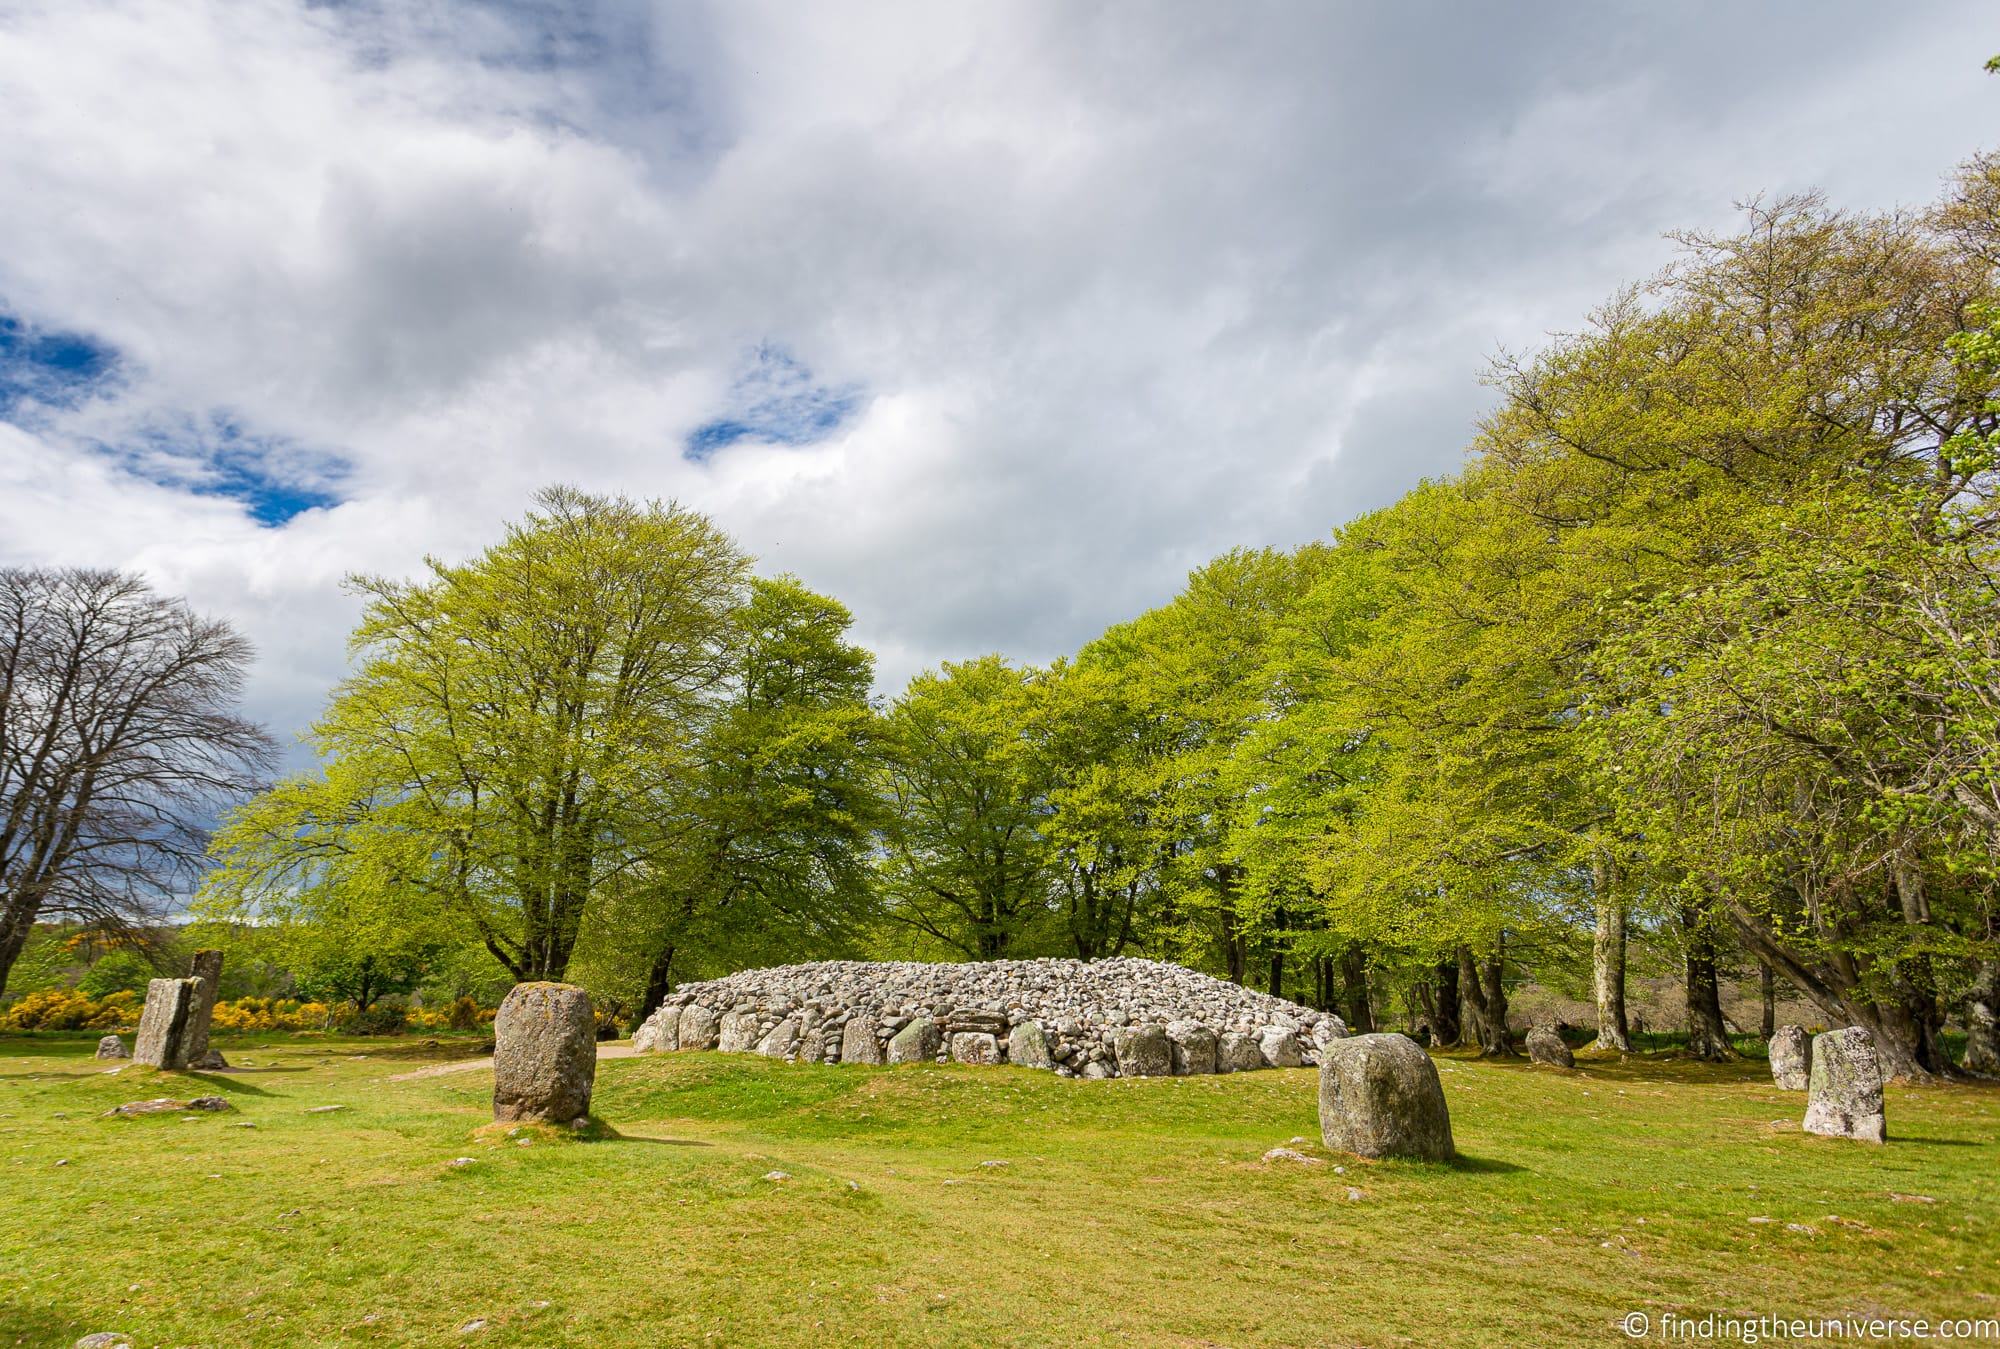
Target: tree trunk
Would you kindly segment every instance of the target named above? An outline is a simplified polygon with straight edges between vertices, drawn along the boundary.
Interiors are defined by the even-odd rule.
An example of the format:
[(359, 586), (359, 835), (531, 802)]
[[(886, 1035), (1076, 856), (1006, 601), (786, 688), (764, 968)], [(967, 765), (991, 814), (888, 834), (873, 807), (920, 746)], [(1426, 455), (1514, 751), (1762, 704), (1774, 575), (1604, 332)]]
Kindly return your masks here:
[(661, 950), (650, 967), (646, 987), (641, 1004), (641, 1021), (651, 1016), (659, 1007), (671, 990), (671, 965), (676, 952), (676, 946), (667, 943)]
[(1456, 960), (1444, 960), (1435, 966), (1435, 1008), (1432, 1018), (1432, 1032), (1439, 1046), (1457, 1046), (1463, 1042), (1463, 1030), (1460, 1001), (1460, 969)]
[(1967, 1040), (1963, 1061), (1964, 1071), (1991, 1076), (2000, 1076), (2000, 960), (1979, 961), (1974, 982), (1966, 998), (1964, 1012)]
[(1373, 1033), (1376, 1029), (1368, 980), (1367, 962), (1360, 946), (1351, 944), (1341, 956), (1341, 971), (1344, 999), (1345, 1018), (1351, 1031), (1356, 1034)]
[(1466, 1021), (1475, 1035), (1483, 1057), (1510, 1057), (1513, 1051), (1506, 1025), (1506, 1001), (1504, 989), (1502, 959), (1494, 958), (1475, 964), (1469, 948), (1460, 947), (1458, 955), (1459, 976), (1458, 987)]
[(1269, 962), (1268, 994), (1274, 998), (1283, 998), (1284, 956), (1282, 952), (1272, 952)]
[(1760, 962), (1760, 983), (1761, 1011), (1760, 1032), (1763, 1039), (1769, 1041), (1775, 1033), (1775, 972), (1767, 962)]
[(1623, 898), (1617, 891), (1615, 870), (1609, 859), (1600, 853), (1593, 862), (1593, 884), (1596, 906), (1596, 927), (1593, 943), (1593, 978), (1598, 1026), (1595, 1048), (1629, 1052), (1631, 1048), (1626, 1008), (1626, 916)]
[(1713, 939), (1706, 930), (1701, 914), (1686, 909), (1683, 914), (1685, 945), (1685, 980), (1687, 1007), (1687, 1052), (1693, 1057), (1710, 1062), (1726, 1062), (1738, 1056), (1728, 1038), (1720, 1005), (1719, 984)]

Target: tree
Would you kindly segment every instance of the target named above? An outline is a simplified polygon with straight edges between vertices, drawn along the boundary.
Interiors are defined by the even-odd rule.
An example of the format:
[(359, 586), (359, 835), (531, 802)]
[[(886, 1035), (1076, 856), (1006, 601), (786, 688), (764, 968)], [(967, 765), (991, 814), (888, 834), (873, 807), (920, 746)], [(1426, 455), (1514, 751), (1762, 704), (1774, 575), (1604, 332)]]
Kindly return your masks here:
[(352, 642), (360, 667), (340, 685), (313, 731), (325, 773), (292, 780), (231, 818), (221, 835), (210, 895), (222, 910), (276, 906), (366, 903), (406, 914), (411, 928), (435, 912), (465, 926), (516, 979), (560, 979), (567, 969), (593, 895), (683, 853), (696, 822), (669, 808), (701, 770), (700, 743), (711, 697), (727, 678), (736, 612), (744, 601), (747, 561), (707, 519), (681, 508), (552, 488), (538, 494), (536, 511), (470, 564), (429, 561), (430, 577), (414, 583), (360, 576), (353, 584), (369, 603)]
[(179, 599), (158, 595), (141, 578), (97, 570), (0, 568), (0, 989), (42, 915), (70, 915), (112, 929), (157, 919), (198, 872), (207, 839), (204, 825), (216, 809), (255, 789), (276, 756), (269, 734), (236, 711), (252, 650), (225, 622), (200, 617)]
[(1036, 677), (992, 655), (918, 675), (889, 711), (884, 724), (885, 780), (892, 813), (884, 831), (883, 885), (890, 918), (974, 960), (1008, 955), (1026, 928), (1050, 913), (1056, 880), (1053, 855), (1043, 830), (1051, 810), (1045, 765), (1026, 731)]

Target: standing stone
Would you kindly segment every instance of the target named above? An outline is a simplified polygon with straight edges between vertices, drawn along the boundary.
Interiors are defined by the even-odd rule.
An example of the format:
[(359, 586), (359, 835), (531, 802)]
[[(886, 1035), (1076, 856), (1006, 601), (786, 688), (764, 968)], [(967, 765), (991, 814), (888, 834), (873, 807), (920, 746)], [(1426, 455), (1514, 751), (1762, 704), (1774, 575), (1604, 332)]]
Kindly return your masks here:
[(997, 1038), (992, 1033), (983, 1031), (955, 1032), (950, 1038), (950, 1054), (954, 1060), (961, 1063), (981, 1065), (997, 1065), (1001, 1059)]
[(1813, 1038), (1810, 1049), (1809, 1100), (1803, 1127), (1809, 1133), (1881, 1143), (1886, 1139), (1882, 1073), (1871, 1032), (1857, 1027), (1823, 1033)]
[(718, 1048), (722, 1053), (746, 1053), (755, 1049), (759, 1036), (758, 1020), (754, 1013), (731, 1011), (720, 1018)]
[(1026, 1020), (1013, 1027), (1008, 1039), (1007, 1054), (1009, 1062), (1022, 1067), (1051, 1070), (1056, 1066), (1046, 1033), (1037, 1021)]
[(1812, 1040), (1800, 1026), (1788, 1024), (1778, 1028), (1768, 1043), (1769, 1062), (1774, 1082), (1781, 1090), (1806, 1091), (1810, 1085), (1813, 1054)]
[(200, 982), (194, 994), (184, 1038), (186, 1045), (185, 1055), (190, 1065), (199, 1068), (222, 1068), (228, 1066), (220, 1053), (211, 1051), (208, 1043), (213, 1010), (218, 996), (220, 976), (223, 968), (223, 953), (218, 950), (202, 950), (195, 953), (192, 960), (191, 975)]
[(1367, 1157), (1405, 1157), (1434, 1161), (1450, 1160), (1454, 1152), (1448, 1112), (1437, 1070), (1426, 1052), (1406, 1035), (1377, 1033), (1333, 1040), (1321, 1051), (1319, 1110), (1323, 1141), (1328, 1148)]
[(1176, 1021), (1168, 1023), (1167, 1032), (1171, 1046), (1173, 1061), (1173, 1070), (1176, 1075), (1207, 1075), (1217, 1072), (1217, 1036), (1207, 1027), (1196, 1022)]
[(795, 1017), (787, 1017), (771, 1029), (757, 1044), (756, 1052), (765, 1056), (782, 1059), (796, 1054), (801, 1038), (799, 1019)]
[(1301, 1049), (1295, 1033), (1280, 1027), (1271, 1027), (1264, 1030), (1258, 1039), (1258, 1048), (1265, 1063), (1274, 1068), (1295, 1068), (1302, 1065)]
[(137, 1063), (163, 1069), (179, 1070), (186, 1067), (186, 1031), (196, 992), (193, 979), (154, 979), (149, 982), (147, 996), (135, 1042), (134, 1058)]
[(717, 1017), (714, 1011), (704, 1004), (694, 1003), (684, 1006), (681, 1010), (678, 1025), (677, 1048), (685, 1050), (711, 1050), (717, 1047), (719, 1030)]
[(1574, 1069), (1575, 1065), (1573, 1054), (1558, 1032), (1548, 1025), (1539, 1024), (1531, 1027), (1526, 1036), (1525, 1045), (1532, 1062), (1569, 1069)]
[(1257, 1041), (1250, 1036), (1237, 1033), (1225, 1033), (1219, 1039), (1217, 1053), (1217, 1072), (1224, 1073), (1256, 1070), (1264, 1067), (1264, 1058)]
[(562, 983), (534, 982), (516, 985), (503, 1000), (495, 1020), (494, 1119), (501, 1122), (532, 1120), (564, 1125), (588, 1114), (596, 1066), (596, 1029), (589, 996), (583, 989)]
[(129, 1057), (128, 1052), (119, 1036), (112, 1034), (101, 1038), (96, 1049), (95, 1058), (102, 1060), (121, 1060)]
[(842, 1063), (878, 1065), (884, 1061), (874, 1018), (864, 1011), (857, 1012), (849, 1018), (842, 1031), (839, 1056)]
[(1127, 1077), (1171, 1076), (1173, 1071), (1172, 1053), (1169, 1040), (1163, 1027), (1151, 1024), (1125, 1028), (1114, 1034), (1113, 1043), (1119, 1075)]
[(929, 1016), (920, 1016), (913, 1019), (894, 1035), (888, 1045), (887, 1060), (890, 1065), (917, 1062), (927, 1062), (935, 1058), (940, 1044), (940, 1034), (936, 1022)]

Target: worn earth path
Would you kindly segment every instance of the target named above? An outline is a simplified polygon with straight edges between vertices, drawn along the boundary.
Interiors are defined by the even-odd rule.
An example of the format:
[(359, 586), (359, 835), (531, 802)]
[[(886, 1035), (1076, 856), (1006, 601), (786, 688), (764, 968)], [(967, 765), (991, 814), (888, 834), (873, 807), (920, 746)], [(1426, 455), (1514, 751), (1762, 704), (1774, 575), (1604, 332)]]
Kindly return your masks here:
[[(403, 1081), (427, 1078), (481, 1069), (492, 1069), (494, 1061), (492, 1055), (480, 1058), (437, 1064), (388, 1077), (386, 1081)], [(629, 1042), (604, 1041), (597, 1044), (597, 1058), (601, 1060), (629, 1058), (635, 1056), (635, 1051)]]

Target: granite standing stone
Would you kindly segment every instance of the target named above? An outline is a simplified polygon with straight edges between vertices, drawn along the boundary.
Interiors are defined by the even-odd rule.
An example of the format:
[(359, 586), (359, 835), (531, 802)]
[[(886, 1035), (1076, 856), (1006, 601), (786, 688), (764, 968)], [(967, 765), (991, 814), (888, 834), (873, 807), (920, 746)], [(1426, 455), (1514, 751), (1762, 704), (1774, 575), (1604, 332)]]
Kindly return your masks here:
[(1811, 1082), (1812, 1040), (1800, 1026), (1789, 1024), (1778, 1027), (1768, 1044), (1769, 1062), (1774, 1082), (1781, 1090), (1807, 1091)]
[(1812, 1039), (1808, 1105), (1803, 1124), (1805, 1131), (1825, 1136), (1850, 1138), (1880, 1144), (1886, 1140), (1882, 1073), (1872, 1034), (1864, 1028), (1855, 1027), (1820, 1034)]
[(841, 1063), (871, 1065), (880, 1065), (883, 1061), (882, 1047), (878, 1038), (878, 1027), (873, 1017), (864, 1012), (859, 1012), (849, 1018), (842, 1030), (839, 1055)]
[(1007, 1048), (1008, 1061), (1018, 1066), (1046, 1070), (1054, 1070), (1055, 1064), (1047, 1035), (1038, 1021), (1026, 1020), (1013, 1027), (1008, 1037)]
[(1174, 1021), (1167, 1025), (1166, 1030), (1170, 1041), (1173, 1059), (1173, 1070), (1176, 1075), (1208, 1075), (1217, 1072), (1217, 1038), (1213, 1031), (1201, 1024), (1185, 1021)]
[(1434, 1161), (1450, 1160), (1454, 1150), (1447, 1108), (1436, 1066), (1416, 1042), (1400, 1034), (1368, 1034), (1331, 1041), (1324, 1049), (1320, 1071), (1319, 1110), (1323, 1141), (1328, 1148), (1367, 1157), (1404, 1157)]
[(801, 1038), (800, 1022), (797, 1017), (787, 1017), (771, 1029), (757, 1044), (756, 1051), (764, 1056), (783, 1059), (797, 1054)]
[(96, 1050), (95, 1057), (101, 1060), (121, 1060), (129, 1057), (129, 1053), (119, 1036), (114, 1034), (101, 1037)]
[(588, 994), (581, 988), (559, 983), (535, 982), (516, 985), (504, 998), (495, 1020), (494, 1119), (501, 1122), (530, 1120), (565, 1124), (588, 1115), (596, 1064), (595, 1022)]
[(200, 981), (189, 1012), (185, 1055), (191, 1066), (201, 1068), (223, 1068), (228, 1066), (221, 1054), (210, 1050), (209, 1036), (213, 1011), (217, 999), (224, 954), (219, 950), (200, 950), (192, 958), (191, 976)]
[(892, 1065), (916, 1062), (928, 1062), (935, 1058), (940, 1046), (940, 1032), (935, 1021), (929, 1016), (921, 1016), (913, 1019), (893, 1036), (888, 1045), (887, 1062)]
[(137, 1063), (162, 1069), (179, 1070), (186, 1067), (186, 1032), (198, 981), (190, 979), (154, 979), (149, 982), (147, 996), (135, 1042), (134, 1058)]
[(1575, 1064), (1573, 1053), (1555, 1029), (1546, 1025), (1535, 1025), (1528, 1031), (1525, 1043), (1531, 1062), (1573, 1070)]

